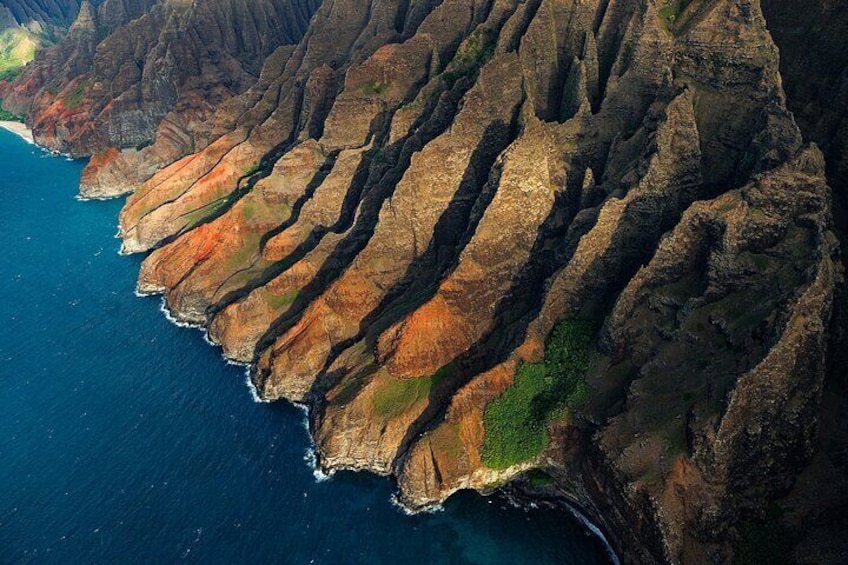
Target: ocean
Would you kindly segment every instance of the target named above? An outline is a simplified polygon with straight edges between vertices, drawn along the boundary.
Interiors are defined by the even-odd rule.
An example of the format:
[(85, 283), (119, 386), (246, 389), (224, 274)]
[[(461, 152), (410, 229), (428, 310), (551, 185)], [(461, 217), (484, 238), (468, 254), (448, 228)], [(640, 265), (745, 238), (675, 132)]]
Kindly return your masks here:
[(526, 509), (513, 506), (503, 497), (461, 493), (448, 501), (440, 511), (409, 516), (390, 502), (395, 486), (391, 479), (349, 472), (336, 473), (330, 480), (317, 480), (309, 463), (309, 441), (302, 411), (286, 403), (262, 404), (253, 402), (242, 368), (225, 364), (218, 349), (206, 345), (200, 331), (172, 326), (160, 312), (160, 298), (133, 296), (140, 257), (119, 257), (115, 223), (123, 200), (80, 202), (75, 197), (83, 163), (51, 155), (0, 129), (0, 522), (0, 563), (367, 563), (592, 564), (609, 562), (601, 544), (571, 515), (559, 509)]

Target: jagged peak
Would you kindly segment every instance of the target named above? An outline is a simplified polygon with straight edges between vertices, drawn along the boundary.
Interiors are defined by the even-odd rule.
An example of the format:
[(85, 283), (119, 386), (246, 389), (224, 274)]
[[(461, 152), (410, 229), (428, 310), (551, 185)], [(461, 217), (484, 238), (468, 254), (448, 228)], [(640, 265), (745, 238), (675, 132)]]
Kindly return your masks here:
[(70, 28), (71, 34), (78, 35), (96, 35), (98, 26), (97, 21), (97, 10), (90, 0), (83, 0), (80, 5), (80, 8), (77, 16)]

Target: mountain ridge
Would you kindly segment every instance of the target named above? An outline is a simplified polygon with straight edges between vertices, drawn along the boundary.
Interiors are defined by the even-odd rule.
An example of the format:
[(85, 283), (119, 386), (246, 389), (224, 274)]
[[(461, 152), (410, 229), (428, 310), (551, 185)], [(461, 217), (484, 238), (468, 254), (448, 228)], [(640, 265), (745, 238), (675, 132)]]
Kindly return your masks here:
[[(770, 527), (803, 529), (806, 508), (822, 494), (804, 490), (804, 474), (817, 465), (820, 424), (828, 427), (833, 376), (831, 316), (842, 295), (842, 267), (828, 179), (843, 190), (832, 164), (841, 152), (829, 136), (801, 134), (782, 87), (797, 63), (778, 54), (766, 17), (792, 47), (779, 21), (783, 3), (748, 0), (634, 3), (622, 0), (374, 1), (366, 7), (352, 0), (313, 2), (271, 0), (239, 11), (161, 1), (99, 40), (79, 19), (67, 38), (0, 93), (7, 109), (28, 113), (37, 141), (56, 150), (94, 155), (82, 178), (83, 195), (104, 197), (132, 191), (119, 218), (124, 252), (148, 252), (139, 277), (139, 292), (161, 294), (177, 320), (204, 325), (229, 358), (252, 364), (251, 378), (261, 397), (308, 403), (321, 467), (364, 469), (397, 476), (403, 502), (424, 508), (463, 488), (490, 490), (533, 469), (540, 470), (599, 522), (625, 560), (635, 562), (726, 562), (749, 554), (754, 521), (787, 496), (803, 501)], [(128, 32), (164, 23), (201, 29), (217, 17), (245, 35), (269, 40), (230, 51), (237, 75), (249, 68), (256, 44), (265, 56), (260, 69), (232, 88), (229, 61), (199, 82), (188, 72), (166, 81), (176, 94), (127, 139), (123, 110), (112, 111), (112, 90), (91, 87), (123, 58), (112, 46)], [(299, 25), (299, 33), (247, 34), (255, 13), (267, 10)], [(155, 67), (157, 49), (182, 46), (183, 36), (160, 38), (153, 49), (140, 32), (137, 43)], [(54, 67), (69, 49), (94, 71)], [(45, 76), (61, 77), (55, 94), (42, 85)], [(844, 480), (844, 465), (830, 458), (836, 480)], [(152, 83), (143, 75), (123, 93)], [(186, 61), (204, 59), (189, 48)]]

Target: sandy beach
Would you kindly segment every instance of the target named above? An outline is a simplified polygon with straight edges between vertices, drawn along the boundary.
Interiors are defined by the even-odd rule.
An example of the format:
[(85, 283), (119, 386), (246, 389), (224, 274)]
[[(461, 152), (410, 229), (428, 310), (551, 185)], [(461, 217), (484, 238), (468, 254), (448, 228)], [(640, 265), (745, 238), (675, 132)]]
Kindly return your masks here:
[(34, 143), (34, 138), (31, 130), (26, 127), (26, 125), (20, 122), (8, 121), (0, 121), (0, 127), (9, 131), (19, 136), (30, 143)]

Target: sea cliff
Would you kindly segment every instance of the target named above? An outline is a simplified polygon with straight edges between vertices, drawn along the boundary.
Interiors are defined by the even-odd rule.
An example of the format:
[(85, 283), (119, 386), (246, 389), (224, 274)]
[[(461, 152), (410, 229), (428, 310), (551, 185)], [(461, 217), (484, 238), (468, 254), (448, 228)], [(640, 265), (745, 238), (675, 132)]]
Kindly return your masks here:
[(84, 2), (64, 41), (40, 54), (14, 81), (0, 86), (4, 107), (26, 115), (38, 142), (56, 151), (93, 156), (82, 179), (82, 195), (100, 198), (131, 192), (119, 218), (124, 253), (146, 253), (137, 285), (141, 293), (161, 293), (174, 319), (204, 326), (230, 359), (251, 365), (250, 377), (261, 399), (306, 403), (322, 469), (351, 468), (396, 475), (404, 505), (423, 509), (462, 489), (492, 490), (516, 478), (560, 492), (593, 516), (627, 563), (718, 563), (770, 559), (770, 550), (796, 562), (837, 560), (847, 550), (836, 537), (819, 544), (822, 532), (841, 530), (845, 496), (821, 488), (820, 478), (845, 485), (843, 367), (840, 363), (842, 264), (833, 193), (842, 194), (839, 135), (824, 135), (813, 126), (835, 122), (830, 113), (796, 119), (791, 110), (811, 103), (798, 83), (797, 40), (782, 22), (794, 9), (788, 2), (749, 0), (411, 0), (279, 0), (191, 3), (166, 0), (120, 4), (107, 0), (98, 6)]

